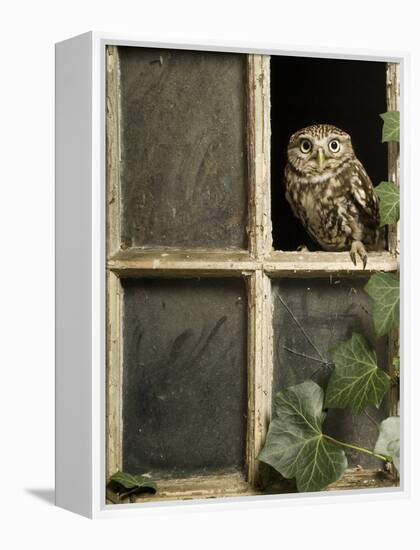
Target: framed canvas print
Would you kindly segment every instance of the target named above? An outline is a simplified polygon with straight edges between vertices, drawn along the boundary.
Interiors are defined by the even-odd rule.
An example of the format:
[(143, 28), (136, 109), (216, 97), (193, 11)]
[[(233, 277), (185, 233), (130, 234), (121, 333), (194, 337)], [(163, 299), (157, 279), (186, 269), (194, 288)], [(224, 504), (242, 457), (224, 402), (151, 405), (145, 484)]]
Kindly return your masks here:
[(150, 43), (91, 33), (57, 44), (57, 504), (92, 517), (177, 501), (268, 499), (303, 494), (344, 496), (350, 491), (401, 493), (405, 473), (400, 433), (403, 428), (403, 364), (400, 359), (400, 123), (403, 119), (404, 56), (301, 51), (226, 45), (194, 45)]

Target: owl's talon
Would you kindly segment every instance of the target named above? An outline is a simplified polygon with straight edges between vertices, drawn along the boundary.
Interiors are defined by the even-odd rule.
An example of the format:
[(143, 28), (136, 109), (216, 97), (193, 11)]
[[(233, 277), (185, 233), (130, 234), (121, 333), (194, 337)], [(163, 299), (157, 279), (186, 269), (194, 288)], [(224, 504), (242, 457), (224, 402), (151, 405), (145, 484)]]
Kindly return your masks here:
[(363, 265), (363, 269), (365, 269), (367, 264), (368, 257), (366, 251), (362, 242), (360, 241), (353, 241), (352, 246), (351, 244), (350, 256), (352, 261), (355, 266), (357, 265), (357, 260), (356, 262), (357, 255), (359, 256), (362, 261)]
[(366, 254), (365, 256), (362, 257), (363, 265), (363, 269), (365, 270), (367, 263), (368, 258)]

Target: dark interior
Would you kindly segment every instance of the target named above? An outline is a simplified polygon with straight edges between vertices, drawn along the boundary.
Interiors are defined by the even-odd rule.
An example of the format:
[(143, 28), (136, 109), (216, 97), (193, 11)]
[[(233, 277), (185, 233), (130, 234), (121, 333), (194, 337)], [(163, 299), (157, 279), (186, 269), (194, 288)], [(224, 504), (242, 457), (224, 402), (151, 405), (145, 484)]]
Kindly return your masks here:
[(298, 220), (294, 216), (285, 198), (283, 176), (284, 170), (287, 160), (286, 154), (289, 138), (296, 131), (311, 124), (322, 123), (332, 124), (348, 132), (351, 136), (355, 153), (366, 169), (375, 186), (387, 178), (387, 146), (381, 142), (382, 121), (378, 115), (386, 111), (386, 63), (378, 62), (271, 56), (271, 126), (272, 130), (271, 167), (273, 245), (276, 250), (295, 250), (300, 245), (305, 245), (311, 250), (320, 250), (319, 246), (310, 239)]

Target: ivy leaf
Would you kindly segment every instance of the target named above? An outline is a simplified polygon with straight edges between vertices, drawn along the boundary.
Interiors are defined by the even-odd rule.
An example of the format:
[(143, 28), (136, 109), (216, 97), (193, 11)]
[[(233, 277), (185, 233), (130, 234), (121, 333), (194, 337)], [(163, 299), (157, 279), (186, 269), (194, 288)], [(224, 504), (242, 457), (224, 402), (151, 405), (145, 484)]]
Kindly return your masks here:
[(380, 116), (384, 122), (383, 126), (382, 135), (382, 142), (388, 142), (393, 141), (400, 142), (400, 111), (389, 111), (380, 115)]
[(350, 340), (340, 343), (335, 349), (330, 352), (331, 357), (335, 364), (335, 368), (330, 378), (326, 392), (325, 407), (342, 408), (349, 407), (355, 415), (361, 414), (369, 403), (379, 407), (390, 385), (390, 378), (382, 369), (378, 368), (376, 354), (369, 346), (361, 334), (353, 333)]
[(297, 487), (299, 491), (318, 491), (341, 478), (347, 466), (347, 459), (342, 449), (327, 436), (322, 433), (322, 425), (326, 415), (323, 411), (323, 390), (314, 381), (307, 381), (280, 391), (275, 398), (275, 415), (271, 422), (264, 447), (260, 453), (258, 459), (272, 466), (286, 478), (296, 478)]
[(375, 192), (379, 199), (380, 219), (380, 226), (398, 223), (400, 212), (400, 195), (399, 188), (394, 183), (383, 181), (375, 188)]
[(380, 423), (379, 428), (379, 435), (375, 447), (374, 452), (391, 457), (394, 465), (398, 472), (400, 472), (400, 417), (389, 417)]
[(134, 475), (119, 471), (110, 478), (109, 486), (118, 493), (150, 492), (155, 493), (157, 490), (157, 484), (147, 476), (143, 475)]
[(395, 274), (379, 272), (371, 276), (364, 289), (373, 301), (373, 320), (376, 333), (378, 337), (385, 335), (394, 327), (398, 326), (399, 320), (400, 288), (399, 278)]
[(399, 375), (400, 371), (400, 358), (401, 357), (397, 356), (393, 358), (392, 365), (397, 375)]

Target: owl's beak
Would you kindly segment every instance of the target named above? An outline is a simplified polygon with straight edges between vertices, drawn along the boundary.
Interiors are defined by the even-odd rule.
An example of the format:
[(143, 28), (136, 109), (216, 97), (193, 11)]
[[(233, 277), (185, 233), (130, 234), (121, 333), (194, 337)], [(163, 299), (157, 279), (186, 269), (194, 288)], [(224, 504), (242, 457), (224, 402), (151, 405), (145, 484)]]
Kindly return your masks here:
[(319, 167), (319, 169), (322, 169), (325, 161), (325, 157), (323, 149), (320, 147), (317, 152), (317, 160)]

